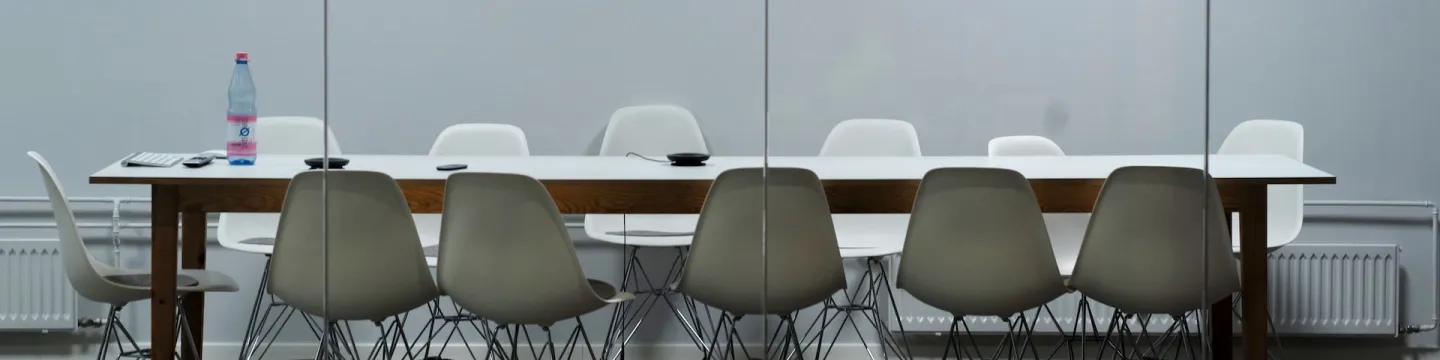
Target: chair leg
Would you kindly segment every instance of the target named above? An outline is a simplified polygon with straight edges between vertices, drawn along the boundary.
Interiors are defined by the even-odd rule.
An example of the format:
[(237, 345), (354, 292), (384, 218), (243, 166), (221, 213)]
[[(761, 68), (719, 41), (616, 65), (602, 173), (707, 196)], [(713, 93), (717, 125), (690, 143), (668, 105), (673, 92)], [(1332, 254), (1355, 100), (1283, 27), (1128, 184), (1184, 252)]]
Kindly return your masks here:
[[(678, 280), (681, 274), (686, 256), (685, 248), (676, 248), (677, 252), (660, 283), (654, 282), (645, 270), (639, 256), (640, 247), (627, 247), (619, 290), (631, 292), (641, 298), (633, 304), (628, 304), (618, 308), (611, 318), (611, 332), (606, 336), (618, 339), (613, 345), (615, 349), (606, 349), (607, 359), (613, 360), (623, 355), (623, 351), (648, 315), (657, 305), (664, 304), (681, 324), (694, 344), (704, 352), (706, 344), (700, 328), (697, 305), (686, 296), (670, 289), (669, 285)], [(680, 296), (684, 309), (677, 305), (671, 296)]]
[[(108, 352), (110, 339), (114, 336), (116, 339), (116, 344), (120, 346), (120, 342), (116, 333), (116, 327), (119, 321), (117, 315), (119, 307), (112, 305), (108, 311), (106, 323), (98, 351), (97, 360), (105, 360)], [(123, 353), (123, 346), (120, 351)]]

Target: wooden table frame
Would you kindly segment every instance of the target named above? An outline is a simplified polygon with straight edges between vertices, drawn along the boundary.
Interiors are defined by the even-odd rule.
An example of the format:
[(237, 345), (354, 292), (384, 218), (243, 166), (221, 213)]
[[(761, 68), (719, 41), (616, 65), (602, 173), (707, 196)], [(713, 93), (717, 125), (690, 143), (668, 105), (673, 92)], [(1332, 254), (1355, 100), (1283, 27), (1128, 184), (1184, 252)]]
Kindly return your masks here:
[[(150, 184), (153, 198), (152, 270), (154, 274), (152, 296), (152, 344), (173, 344), (177, 336), (174, 332), (177, 243), (183, 250), (178, 265), (188, 269), (203, 269), (206, 265), (206, 214), (212, 212), (280, 212), (289, 180), (269, 179), (211, 179), (91, 177), (91, 184)], [(1217, 179), (1226, 212), (1240, 212), (1243, 341), (1243, 353), (1247, 359), (1266, 359), (1268, 295), (1267, 272), (1267, 186), (1293, 184), (1334, 184), (1334, 177), (1283, 179)], [(710, 186), (709, 180), (543, 180), (561, 212), (569, 214), (668, 214), (698, 213)], [(906, 213), (911, 209), (919, 180), (826, 180), (826, 191), (834, 213)], [(1031, 184), (1045, 212), (1090, 212), (1104, 180), (1095, 179), (1035, 179)], [(398, 180), (414, 213), (438, 213), (442, 208), (444, 180)], [(1211, 305), (1211, 349), (1215, 359), (1232, 358), (1231, 299)], [(204, 297), (195, 293), (184, 300), (188, 320), (196, 342), (203, 344)], [(153, 346), (152, 360), (173, 360), (172, 347)], [(186, 353), (183, 359), (198, 360)], [(177, 240), (178, 228), (185, 229)]]

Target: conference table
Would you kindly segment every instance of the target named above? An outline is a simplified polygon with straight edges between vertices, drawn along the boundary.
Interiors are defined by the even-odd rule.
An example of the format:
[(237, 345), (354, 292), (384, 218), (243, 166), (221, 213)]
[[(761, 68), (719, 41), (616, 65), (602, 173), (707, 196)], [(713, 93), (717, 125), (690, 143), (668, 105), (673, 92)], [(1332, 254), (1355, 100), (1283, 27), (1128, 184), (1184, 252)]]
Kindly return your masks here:
[[(1275, 155), (1171, 155), (1022, 157), (948, 156), (910, 157), (714, 157), (701, 167), (679, 167), (632, 157), (563, 156), (489, 157), (387, 155), (347, 155), (347, 170), (364, 170), (388, 173), (401, 185), (413, 213), (440, 213), (446, 177), (456, 172), (436, 171), (436, 165), (467, 164), (466, 172), (492, 172), (526, 174), (543, 182), (561, 212), (568, 214), (698, 214), (713, 179), (727, 169), (747, 167), (797, 167), (811, 169), (822, 179), (833, 213), (907, 213), (911, 208), (920, 179), (931, 169), (947, 167), (992, 167), (1016, 170), (1029, 179), (1042, 209), (1047, 212), (1090, 212), (1105, 178), (1115, 169), (1127, 166), (1165, 166), (1207, 168), (1217, 182), (1226, 212), (1238, 212), (1241, 255), (1243, 355), (1250, 359), (1266, 359), (1267, 313), (1267, 187), (1271, 185), (1310, 184), (1335, 184), (1335, 176), (1289, 158)], [(117, 162), (91, 175), (89, 183), (149, 185), (152, 196), (152, 344), (175, 344), (176, 268), (201, 269), (206, 267), (207, 212), (280, 212), (289, 182), (295, 174), (309, 170), (302, 160), (310, 156), (265, 155), (252, 166), (231, 166), (221, 161), (203, 168), (124, 167)], [(1231, 299), (1211, 305), (1212, 347), (1216, 358), (1231, 358)], [(195, 342), (203, 345), (204, 295), (195, 293), (183, 301)], [(173, 347), (153, 346), (152, 360), (171, 360), (175, 356)]]

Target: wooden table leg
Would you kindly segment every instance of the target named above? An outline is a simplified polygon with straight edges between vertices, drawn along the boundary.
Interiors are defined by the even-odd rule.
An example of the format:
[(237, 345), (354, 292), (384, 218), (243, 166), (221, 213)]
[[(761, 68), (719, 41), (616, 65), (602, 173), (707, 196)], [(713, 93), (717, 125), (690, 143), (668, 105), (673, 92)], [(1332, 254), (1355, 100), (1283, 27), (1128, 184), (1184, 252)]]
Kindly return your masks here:
[(151, 280), (151, 360), (173, 360), (176, 335), (174, 327), (176, 291), (178, 216), (178, 191), (176, 187), (167, 185), (153, 185), (152, 189)]
[[(1222, 360), (1228, 360), (1233, 359), (1233, 296), (1228, 296), (1220, 301), (1211, 305), (1207, 330), (1210, 341), (1210, 349), (1211, 359)], [(1231, 229), (1233, 234), (1233, 225), (1230, 221), (1233, 217), (1233, 213), (1227, 211), (1225, 217), (1227, 224), (1227, 229)]]
[(1240, 228), (1239, 235), (1241, 239), (1242, 319), (1244, 359), (1267, 359), (1268, 290), (1267, 227), (1267, 190), (1265, 185), (1246, 186), (1243, 191), (1243, 203), (1240, 209)]
[(1209, 334), (1211, 359), (1222, 360), (1228, 360), (1233, 358), (1233, 304), (1233, 296), (1228, 296), (1210, 306), (1209, 325), (1208, 330)]
[[(206, 263), (207, 221), (205, 212), (184, 212), (182, 216), (182, 240), (181, 266), (185, 269), (206, 269)], [(185, 360), (200, 360), (200, 354), (196, 354), (189, 351), (193, 347), (198, 352), (203, 353), (204, 315), (204, 293), (193, 293), (186, 296), (184, 304), (185, 319), (191, 333), (188, 338), (181, 337), (185, 343), (181, 358)], [(188, 343), (193, 340), (193, 344)]]

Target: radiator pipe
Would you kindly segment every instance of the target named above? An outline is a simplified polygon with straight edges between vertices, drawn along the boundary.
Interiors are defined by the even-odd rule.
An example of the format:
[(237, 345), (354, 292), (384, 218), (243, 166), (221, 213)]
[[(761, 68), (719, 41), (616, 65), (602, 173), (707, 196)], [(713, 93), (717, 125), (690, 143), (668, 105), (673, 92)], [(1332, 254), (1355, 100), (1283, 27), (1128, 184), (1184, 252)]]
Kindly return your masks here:
[[(1431, 228), (1432, 266), (1432, 272), (1436, 278), (1440, 278), (1440, 210), (1433, 201), (1367, 201), (1345, 200), (1334, 200), (1330, 201), (1307, 201), (1303, 204), (1310, 206), (1335, 206), (1358, 207), (1423, 207), (1430, 209), (1432, 224)], [(1434, 303), (1431, 324), (1414, 324), (1405, 326), (1399, 329), (1399, 334), (1411, 334), (1436, 330), (1440, 325), (1440, 281), (1432, 281), (1433, 294), (1432, 303)], [(1437, 345), (1440, 345), (1440, 339), (1437, 339)]]

